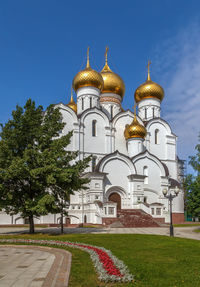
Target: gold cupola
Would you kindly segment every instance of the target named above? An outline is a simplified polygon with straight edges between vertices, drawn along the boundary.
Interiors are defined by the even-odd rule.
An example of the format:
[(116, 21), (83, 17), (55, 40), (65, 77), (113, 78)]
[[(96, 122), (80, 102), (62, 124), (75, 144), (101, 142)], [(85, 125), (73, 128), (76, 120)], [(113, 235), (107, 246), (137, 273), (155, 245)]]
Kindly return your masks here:
[(77, 105), (74, 101), (73, 96), (73, 92), (71, 87), (71, 97), (70, 102), (66, 105), (69, 107), (76, 113), (77, 113)]
[(160, 101), (162, 101), (164, 97), (164, 91), (162, 87), (158, 84), (152, 81), (150, 77), (150, 66), (151, 62), (149, 60), (148, 62), (148, 74), (146, 82), (142, 84), (136, 89), (135, 94), (135, 99), (136, 103), (140, 102), (141, 100), (146, 99), (152, 98), (157, 99)]
[(102, 95), (104, 93), (113, 93), (119, 95), (123, 100), (123, 98), (125, 91), (125, 86), (123, 81), (121, 77), (117, 74), (112, 71), (108, 65), (107, 57), (108, 47), (106, 47), (105, 58), (105, 65), (101, 72), (102, 78), (103, 76), (104, 86), (102, 91)]
[(124, 131), (124, 136), (126, 140), (132, 138), (145, 138), (147, 131), (146, 133), (146, 128), (138, 122), (136, 114), (136, 104), (134, 107), (134, 118), (131, 124), (129, 125), (127, 124)]
[(89, 48), (88, 46), (87, 53), (87, 64), (85, 69), (77, 73), (73, 80), (73, 89), (74, 89), (76, 93), (78, 89), (82, 87), (93, 87), (98, 88), (101, 92), (103, 88), (103, 79), (100, 73), (94, 70), (90, 67), (89, 56)]

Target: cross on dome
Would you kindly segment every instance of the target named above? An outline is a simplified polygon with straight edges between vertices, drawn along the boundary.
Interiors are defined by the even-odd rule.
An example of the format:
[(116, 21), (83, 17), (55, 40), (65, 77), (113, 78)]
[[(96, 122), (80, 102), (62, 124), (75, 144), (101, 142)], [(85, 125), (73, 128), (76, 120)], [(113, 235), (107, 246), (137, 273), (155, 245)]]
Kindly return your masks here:
[(148, 73), (147, 80), (150, 81), (151, 80), (150, 75), (150, 68), (151, 62), (152, 61), (148, 60), (147, 69), (148, 67)]
[(87, 63), (86, 67), (89, 68), (90, 67), (89, 56), (89, 51), (90, 47), (88, 45), (87, 52)]

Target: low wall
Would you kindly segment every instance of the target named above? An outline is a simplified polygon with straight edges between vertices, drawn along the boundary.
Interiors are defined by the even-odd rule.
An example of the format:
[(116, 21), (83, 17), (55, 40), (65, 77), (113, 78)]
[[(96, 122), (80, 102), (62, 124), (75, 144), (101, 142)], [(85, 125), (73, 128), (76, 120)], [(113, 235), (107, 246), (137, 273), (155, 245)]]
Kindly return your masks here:
[(184, 223), (185, 219), (184, 218), (184, 213), (172, 213), (172, 218), (173, 224), (175, 224)]

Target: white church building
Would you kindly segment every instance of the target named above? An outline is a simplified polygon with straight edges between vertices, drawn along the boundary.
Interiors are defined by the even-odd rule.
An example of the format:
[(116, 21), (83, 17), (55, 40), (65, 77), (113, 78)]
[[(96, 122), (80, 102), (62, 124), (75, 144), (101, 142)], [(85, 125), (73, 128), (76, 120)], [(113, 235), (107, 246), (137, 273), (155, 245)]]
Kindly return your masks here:
[(176, 186), (180, 188), (179, 195), (173, 200), (173, 222), (184, 222), (184, 197), (181, 188), (179, 172), (181, 163), (177, 156), (177, 138), (169, 125), (161, 116), (161, 103), (164, 97), (164, 92), (161, 86), (150, 79), (149, 62), (147, 80), (135, 90), (135, 102), (138, 107), (138, 115), (129, 110), (123, 110), (122, 103), (125, 91), (125, 86), (122, 78), (111, 70), (108, 64), (106, 50), (105, 65), (100, 73), (91, 68), (88, 55), (86, 68), (78, 73), (73, 79), (73, 88), (77, 96), (77, 105), (74, 101), (72, 96), (70, 103), (66, 106), (62, 104), (57, 105), (61, 111), (66, 125), (63, 133), (74, 130), (70, 150), (80, 150), (80, 158), (92, 155), (91, 165), (84, 175), (90, 178), (89, 190), (77, 192), (70, 197), (69, 217), (71, 224), (87, 223), (100, 224), (109, 224), (120, 220), (121, 226), (134, 226), (151, 225), (154, 221), (169, 222), (169, 206), (168, 201), (163, 195), (163, 188), (173, 193)]
[[(106, 49), (105, 60), (105, 65), (100, 73), (91, 68), (89, 61), (89, 50), (88, 52), (86, 68), (78, 73), (73, 80), (73, 86), (77, 99), (76, 104), (72, 95), (68, 106), (62, 103), (55, 105), (61, 111), (65, 125), (62, 134), (66, 134), (73, 129), (73, 135), (68, 149), (74, 151), (79, 150), (79, 159), (92, 155), (91, 165), (85, 172), (83, 176), (91, 178), (87, 190), (76, 192), (70, 196), (70, 204), (68, 208), (68, 223), (73, 224), (85, 223), (90, 224), (99, 224), (123, 227), (134, 226), (158, 226), (158, 222), (170, 222), (169, 203), (163, 194), (163, 190), (173, 193), (177, 186), (180, 190), (178, 195), (173, 201), (173, 223), (184, 222), (184, 196), (181, 186), (180, 170), (182, 161), (177, 158), (177, 137), (173, 132), (170, 126), (161, 116), (161, 105), (165, 94), (162, 87), (150, 79), (149, 62), (147, 80), (135, 89), (135, 106), (137, 105), (138, 114), (136, 116), (136, 106), (134, 112), (122, 109), (122, 103), (125, 92), (125, 86), (121, 77), (109, 68)], [(58, 223), (59, 216), (49, 215), (36, 220), (35, 223)], [(129, 106), (134, 106), (132, 101)]]

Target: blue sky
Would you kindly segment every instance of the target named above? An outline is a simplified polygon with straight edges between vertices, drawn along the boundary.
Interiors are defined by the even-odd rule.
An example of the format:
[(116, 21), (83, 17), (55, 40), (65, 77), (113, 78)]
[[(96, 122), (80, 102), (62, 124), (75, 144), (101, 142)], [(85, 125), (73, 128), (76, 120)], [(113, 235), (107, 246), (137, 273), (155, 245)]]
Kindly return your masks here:
[(146, 78), (147, 71), (146, 67), (148, 59), (152, 60), (151, 71), (151, 79), (162, 85), (165, 91), (165, 98), (162, 104), (162, 115), (168, 121), (179, 138), (178, 147), (180, 158), (186, 158), (194, 153), (194, 148), (198, 141), (198, 134), (200, 130), (200, 41), (200, 2), (192, 0), (157, 0), (95, 1), (39, 0), (8, 0), (0, 2), (0, 94), (1, 98), (0, 113), (0, 122), (6, 122), (16, 104), (23, 105), (29, 97), (46, 108), (49, 104), (61, 102), (68, 103), (70, 95), (70, 88), (73, 78), (78, 71), (84, 67), (86, 60), (86, 51), (88, 44), (90, 48), (91, 67), (100, 71), (103, 66), (105, 46), (109, 45), (109, 52), (108, 57), (111, 69), (119, 74), (124, 80), (126, 87), (126, 92), (123, 103), (124, 109), (133, 107), (134, 91)]

